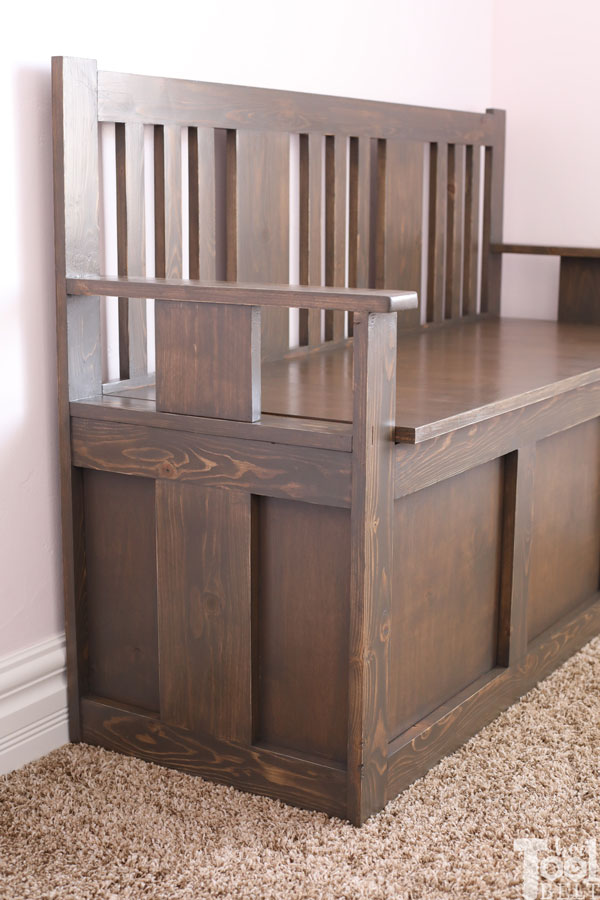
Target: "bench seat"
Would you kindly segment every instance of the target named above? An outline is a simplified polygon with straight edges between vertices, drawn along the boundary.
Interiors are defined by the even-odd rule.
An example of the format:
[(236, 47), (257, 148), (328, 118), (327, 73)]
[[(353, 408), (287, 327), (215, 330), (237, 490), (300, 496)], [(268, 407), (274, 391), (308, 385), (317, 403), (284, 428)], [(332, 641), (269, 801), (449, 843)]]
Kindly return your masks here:
[[(412, 331), (400, 337), (398, 344), (396, 430), (396, 442), (418, 443), (495, 416), (600, 380), (600, 326), (578, 325), (537, 320), (507, 319), (482, 319), (459, 326)], [(263, 413), (272, 416), (350, 422), (352, 417), (352, 342), (334, 345), (330, 343), (290, 352), (287, 357), (263, 365)], [(154, 400), (154, 386), (142, 386), (121, 391), (117, 396), (150, 401)]]

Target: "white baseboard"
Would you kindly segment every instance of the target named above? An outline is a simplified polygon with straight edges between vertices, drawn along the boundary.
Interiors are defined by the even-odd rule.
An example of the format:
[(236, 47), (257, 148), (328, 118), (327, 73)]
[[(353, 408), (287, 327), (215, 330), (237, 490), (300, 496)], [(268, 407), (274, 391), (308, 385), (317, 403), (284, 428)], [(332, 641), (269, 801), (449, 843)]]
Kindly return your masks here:
[(19, 652), (0, 658), (0, 776), (42, 756), (69, 741), (68, 730), (66, 665), (65, 635), (59, 635)]

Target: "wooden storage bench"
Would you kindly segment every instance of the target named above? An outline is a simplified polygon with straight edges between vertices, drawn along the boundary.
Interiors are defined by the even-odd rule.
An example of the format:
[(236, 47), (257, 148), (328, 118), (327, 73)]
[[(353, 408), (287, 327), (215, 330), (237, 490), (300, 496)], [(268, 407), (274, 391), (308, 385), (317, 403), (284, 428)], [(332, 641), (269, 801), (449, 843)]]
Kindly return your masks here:
[[(600, 631), (600, 253), (590, 250), (502, 245), (504, 113), (479, 114), (100, 72), (90, 60), (57, 58), (53, 62), (57, 307), (64, 573), (72, 737), (361, 823)], [(558, 322), (499, 319), (501, 253), (554, 252), (562, 256)], [(118, 321), (119, 378), (107, 380), (107, 332)], [(110, 244), (114, 232), (115, 273), (107, 271)], [(151, 360), (150, 321), (155, 329), (155, 366)]]

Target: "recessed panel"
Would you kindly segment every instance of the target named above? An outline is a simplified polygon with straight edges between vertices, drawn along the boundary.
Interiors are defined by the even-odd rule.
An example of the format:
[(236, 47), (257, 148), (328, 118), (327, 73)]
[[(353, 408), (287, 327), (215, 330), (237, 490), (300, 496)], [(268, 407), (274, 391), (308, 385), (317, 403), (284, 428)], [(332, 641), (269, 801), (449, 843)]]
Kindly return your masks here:
[(533, 529), (530, 570), (528, 612), (528, 637), (530, 641), (598, 591), (600, 580), (600, 420), (596, 419), (542, 440), (537, 446), (535, 475)]
[(154, 480), (117, 474), (84, 470), (84, 489), (85, 544), (87, 577), (87, 625), (89, 656), (89, 689), (92, 694), (154, 711), (159, 709), (156, 580), (155, 505)]
[(498, 622), (503, 474), (503, 461), (498, 459), (396, 501), (394, 513), (394, 575), (390, 648), (389, 720), (391, 740), (495, 666)]
[(256, 739), (261, 742), (339, 761), (346, 759), (348, 704), (348, 648), (350, 557), (350, 513), (346, 510), (270, 498), (256, 498), (256, 540), (253, 566), (256, 579)]

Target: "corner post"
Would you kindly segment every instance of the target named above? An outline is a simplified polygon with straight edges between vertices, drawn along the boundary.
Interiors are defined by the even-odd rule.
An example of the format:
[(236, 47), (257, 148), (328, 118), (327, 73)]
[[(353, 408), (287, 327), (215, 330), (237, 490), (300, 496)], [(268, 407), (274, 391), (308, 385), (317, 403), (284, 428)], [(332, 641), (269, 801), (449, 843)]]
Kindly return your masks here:
[(55, 57), (52, 61), (52, 92), (57, 349), (63, 580), (67, 658), (69, 724), (71, 741), (80, 739), (79, 714), (80, 695), (85, 692), (87, 644), (82, 633), (85, 599), (85, 560), (83, 536), (83, 486), (80, 469), (72, 467), (69, 401), (101, 393), (102, 375), (100, 333), (100, 301), (98, 297), (67, 297), (66, 277), (100, 274), (98, 202), (99, 197), (98, 160), (97, 70), (95, 60)]
[(348, 819), (359, 825), (386, 803), (388, 727), (387, 722), (388, 651), (389, 643), (393, 548), (393, 478), (396, 378), (397, 315), (393, 313), (361, 313), (354, 315), (354, 388), (351, 523), (351, 576), (350, 599), (348, 779)]

